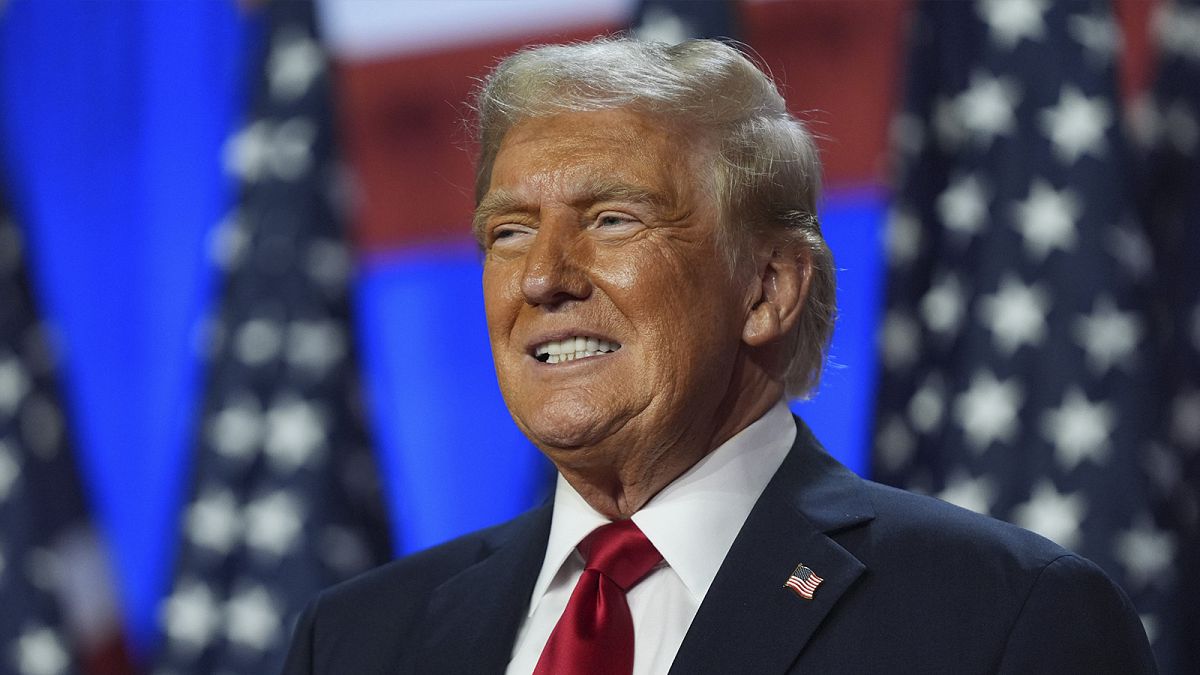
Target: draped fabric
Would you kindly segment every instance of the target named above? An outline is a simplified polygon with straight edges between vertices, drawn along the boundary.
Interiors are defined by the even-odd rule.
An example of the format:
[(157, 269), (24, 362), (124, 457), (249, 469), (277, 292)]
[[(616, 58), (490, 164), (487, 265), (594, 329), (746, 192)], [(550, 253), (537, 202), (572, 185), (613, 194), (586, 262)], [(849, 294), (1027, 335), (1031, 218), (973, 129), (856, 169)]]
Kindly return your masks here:
[(893, 126), (897, 184), (887, 236), (889, 263), (873, 468), (877, 480), (913, 489), (1032, 529), (1096, 561), (1133, 598), (1166, 673), (1178, 662), (1175, 556), (1179, 536), (1163, 514), (1163, 496), (1150, 475), (1164, 430), (1159, 420), (1165, 371), (1152, 304), (1156, 269), (1132, 180), (1135, 155), (1123, 131), (1116, 85), (1117, 31), (1108, 3), (983, 0), (969, 3), (920, 3), (911, 26), (906, 105)]
[(182, 512), (182, 543), (172, 588), (159, 609), (166, 640), (156, 664), (160, 673), (277, 672), (281, 667), (296, 615), (316, 592), (389, 559), (392, 553), (374, 456), (365, 429), (349, 306), (353, 261), (342, 227), (343, 179), (334, 154), (330, 78), (327, 57), (316, 39), (311, 2), (274, 2), (267, 7), (268, 38), (252, 115), (227, 145), (226, 167), (241, 183), (240, 203), (221, 225), (213, 251), (224, 276), (221, 307), (209, 331), (207, 388), (193, 462), (190, 497)]

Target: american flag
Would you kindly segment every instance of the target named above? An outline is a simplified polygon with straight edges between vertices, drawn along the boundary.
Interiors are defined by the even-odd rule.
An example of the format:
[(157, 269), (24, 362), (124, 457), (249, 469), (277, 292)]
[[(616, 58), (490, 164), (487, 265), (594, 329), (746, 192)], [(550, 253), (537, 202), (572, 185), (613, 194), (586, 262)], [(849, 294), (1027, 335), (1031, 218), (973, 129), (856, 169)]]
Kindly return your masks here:
[(117, 615), (111, 572), (105, 548), (89, 517), (82, 482), (76, 467), (58, 386), (52, 331), (38, 317), (25, 260), (23, 238), (4, 199), (0, 195), (0, 599), (0, 673), (18, 675), (56, 675), (62, 673), (124, 673), (130, 669)]
[(250, 119), (227, 145), (226, 166), (242, 183), (241, 203), (218, 229), (211, 248), (224, 274), (223, 303), (209, 335), (207, 391), (193, 463), (191, 496), (182, 513), (182, 541), (173, 587), (159, 609), (165, 640), (155, 666), (158, 673), (268, 673), (280, 670), (294, 619), (307, 600), (319, 590), (390, 558), (391, 550), (373, 454), (364, 430), (348, 296), (353, 262), (340, 226), (345, 184), (333, 153), (330, 71), (326, 55), (316, 38), (311, 2), (272, 2), (266, 7), (267, 39), (257, 100)]
[(631, 22), (631, 34), (639, 39), (677, 44), (686, 40), (700, 38), (729, 39), (737, 36), (737, 20), (734, 3), (727, 0), (713, 0), (702, 2), (691, 0), (642, 0), (637, 7)]
[(801, 597), (807, 600), (813, 600), (813, 594), (817, 588), (824, 580), (817, 575), (809, 568), (803, 564), (799, 564), (785, 583), (785, 587), (790, 589)]
[[(1157, 81), (1151, 92), (1135, 105), (1134, 128), (1144, 152), (1140, 199), (1155, 257), (1155, 317), (1162, 323), (1160, 334), (1164, 367), (1159, 379), (1164, 392), (1161, 425), (1167, 436), (1151, 457), (1153, 485), (1167, 503), (1167, 514), (1181, 539), (1176, 569), (1180, 584), (1179, 594), (1182, 615), (1177, 622), (1180, 635), (1195, 636), (1200, 632), (1200, 581), (1193, 572), (1200, 564), (1200, 272), (1200, 152), (1200, 0), (1179, 0), (1160, 6), (1153, 23), (1159, 47)], [(1180, 672), (1200, 672), (1200, 644), (1193, 639), (1185, 643), (1191, 652), (1179, 655)]]
[(1155, 262), (1136, 203), (1131, 169), (1135, 160), (1121, 128), (1115, 69), (1119, 37), (1108, 3), (1035, 0), (919, 3), (913, 15), (905, 108), (894, 122), (896, 188), (887, 233), (889, 265), (873, 464), (874, 477), (1033, 529), (1097, 562), (1134, 599), (1164, 671), (1171, 673), (1179, 653), (1175, 564), (1179, 545), (1150, 476), (1160, 436), (1161, 368), (1150, 307)]
[(0, 673), (75, 673), (77, 668), (57, 593), (57, 579), (43, 577), (48, 567), (38, 560), (48, 555), (55, 539), (77, 523), (84, 514), (80, 485), (63, 440), (62, 410), (54, 391), (44, 332), (35, 318), (27, 275), (23, 265), (22, 238), (4, 203), (0, 201), (0, 591), (6, 608), (0, 615)]

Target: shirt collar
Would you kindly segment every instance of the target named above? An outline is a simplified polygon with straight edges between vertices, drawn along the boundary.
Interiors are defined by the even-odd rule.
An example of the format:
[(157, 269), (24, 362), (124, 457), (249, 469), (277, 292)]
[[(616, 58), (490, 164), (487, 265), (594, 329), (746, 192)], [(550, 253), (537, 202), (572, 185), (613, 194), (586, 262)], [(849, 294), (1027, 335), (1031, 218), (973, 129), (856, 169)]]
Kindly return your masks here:
[[(673, 568), (698, 603), (703, 600), (733, 542), (754, 505), (795, 441), (796, 428), (786, 404), (782, 399), (772, 409), (703, 458), (652, 498), (632, 519), (663, 556), (666, 563)], [(557, 480), (551, 528), (541, 571), (531, 597), (530, 616), (535, 611), (540, 601), (580, 541), (594, 529), (610, 521), (592, 508), (560, 474)]]

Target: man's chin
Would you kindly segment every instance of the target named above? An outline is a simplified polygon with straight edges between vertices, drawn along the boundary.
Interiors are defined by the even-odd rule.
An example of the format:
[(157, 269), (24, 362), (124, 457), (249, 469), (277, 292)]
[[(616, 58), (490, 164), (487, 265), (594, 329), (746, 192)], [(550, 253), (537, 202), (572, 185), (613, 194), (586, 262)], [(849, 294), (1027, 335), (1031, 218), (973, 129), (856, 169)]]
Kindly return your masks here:
[(544, 454), (557, 463), (558, 458), (571, 458), (575, 461), (587, 461), (604, 452), (604, 448), (613, 444), (615, 435), (623, 428), (628, 419), (624, 417), (581, 414), (556, 414), (544, 412), (532, 418), (531, 423), (520, 425), (525, 433)]

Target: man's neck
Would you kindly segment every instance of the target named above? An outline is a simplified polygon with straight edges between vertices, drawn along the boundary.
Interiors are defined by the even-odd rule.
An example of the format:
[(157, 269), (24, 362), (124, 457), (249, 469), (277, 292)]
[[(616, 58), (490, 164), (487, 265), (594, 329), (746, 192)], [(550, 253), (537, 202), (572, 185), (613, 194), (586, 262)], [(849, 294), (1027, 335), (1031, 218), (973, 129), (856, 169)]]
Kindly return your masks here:
[(624, 454), (625, 460), (620, 467), (575, 466), (556, 463), (561, 474), (587, 503), (597, 511), (614, 520), (631, 517), (664, 488), (725, 442), (760, 418), (781, 399), (782, 389), (768, 392), (752, 401), (743, 401), (729, 414), (719, 417), (724, 421), (706, 428), (699, 421), (691, 428), (702, 433), (682, 437), (656, 447), (652, 445)]

